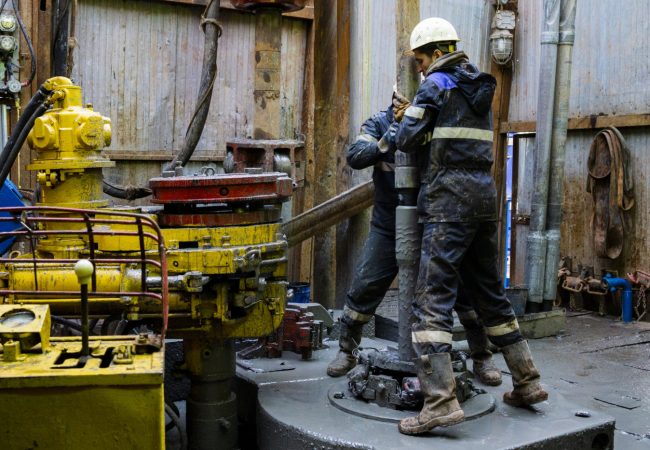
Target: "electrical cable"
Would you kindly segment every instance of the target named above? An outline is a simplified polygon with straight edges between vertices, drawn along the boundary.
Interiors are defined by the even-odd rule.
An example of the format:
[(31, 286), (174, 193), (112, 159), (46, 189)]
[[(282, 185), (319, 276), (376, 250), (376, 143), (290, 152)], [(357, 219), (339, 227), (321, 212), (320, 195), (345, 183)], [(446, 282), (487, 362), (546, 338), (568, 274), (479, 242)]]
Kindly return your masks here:
[[(14, 10), (15, 15), (24, 38), (27, 44), (31, 57), (31, 71), (29, 79), (21, 84), (24, 87), (29, 86), (32, 82), (35, 77), (36, 73), (36, 55), (32, 43), (30, 36), (27, 32), (18, 7), (17, 8), (16, 0), (11, 0)], [(4, 8), (4, 3), (8, 0), (4, 0), (2, 8)]]

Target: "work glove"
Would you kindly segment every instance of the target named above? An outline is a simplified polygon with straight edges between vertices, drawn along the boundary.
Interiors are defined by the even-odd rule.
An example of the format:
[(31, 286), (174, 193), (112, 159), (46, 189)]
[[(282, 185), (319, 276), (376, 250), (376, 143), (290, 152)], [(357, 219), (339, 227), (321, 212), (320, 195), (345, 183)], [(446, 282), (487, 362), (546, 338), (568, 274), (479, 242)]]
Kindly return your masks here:
[(399, 92), (395, 90), (392, 97), (393, 111), (394, 117), (396, 122), (401, 122), (403, 115), (407, 108), (411, 105), (410, 101)]
[(377, 145), (378, 145), (379, 152), (383, 154), (388, 153), (394, 153), (397, 149), (396, 140), (395, 136), (398, 128), (398, 123), (394, 121), (391, 124), (389, 128), (379, 141)]

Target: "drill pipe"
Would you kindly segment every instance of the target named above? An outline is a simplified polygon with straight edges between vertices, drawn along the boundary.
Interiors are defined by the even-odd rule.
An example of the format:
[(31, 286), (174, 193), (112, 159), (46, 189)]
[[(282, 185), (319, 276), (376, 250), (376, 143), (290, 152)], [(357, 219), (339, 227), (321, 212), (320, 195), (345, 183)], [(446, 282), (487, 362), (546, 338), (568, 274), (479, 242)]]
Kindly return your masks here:
[(280, 231), (286, 235), (289, 247), (294, 246), (322, 231), (342, 221), (359, 213), (373, 204), (374, 190), (374, 185), (372, 181), (368, 181), (344, 192), (321, 204), (293, 218), (281, 226)]

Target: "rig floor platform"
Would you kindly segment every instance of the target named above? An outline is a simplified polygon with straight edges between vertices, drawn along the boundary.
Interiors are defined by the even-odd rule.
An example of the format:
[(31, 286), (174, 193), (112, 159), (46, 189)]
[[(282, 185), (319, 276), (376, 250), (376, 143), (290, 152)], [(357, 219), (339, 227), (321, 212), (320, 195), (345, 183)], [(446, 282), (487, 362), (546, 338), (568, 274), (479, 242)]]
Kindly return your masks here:
[[(298, 356), (285, 353), (282, 359), (245, 361), (248, 368), (238, 367), (238, 377), (247, 383), (240, 383), (240, 393), (248, 383), (250, 389), (257, 387), (257, 439), (260, 448), (289, 450), (310, 448), (327, 449), (422, 449), (427, 448), (446, 449), (505, 449), (524, 448), (547, 449), (606, 449), (611, 447), (615, 419), (601, 412), (591, 410), (566, 399), (563, 395), (551, 388), (549, 400), (534, 408), (524, 409), (507, 406), (501, 400), (504, 391), (511, 388), (511, 378), (505, 375), (502, 387), (485, 389), (497, 399), (495, 412), (458, 425), (438, 430), (421, 437), (406, 436), (398, 433), (396, 423), (371, 419), (339, 409), (332, 400), (332, 389), (342, 391), (345, 383), (327, 376), (325, 370), (328, 362), (334, 357), (337, 350), (336, 341), (328, 341), (330, 348), (316, 352), (312, 361), (301, 361)], [(365, 339), (363, 345), (380, 349), (395, 344), (389, 341)]]

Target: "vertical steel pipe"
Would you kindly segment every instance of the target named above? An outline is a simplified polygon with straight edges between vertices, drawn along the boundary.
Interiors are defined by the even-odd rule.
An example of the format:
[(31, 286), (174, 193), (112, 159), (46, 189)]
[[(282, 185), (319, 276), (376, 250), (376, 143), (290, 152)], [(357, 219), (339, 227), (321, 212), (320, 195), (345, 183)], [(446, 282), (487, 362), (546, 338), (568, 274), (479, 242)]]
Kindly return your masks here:
[(551, 140), (557, 57), (559, 34), (560, 0), (544, 0), (544, 19), (542, 23), (540, 68), (539, 75), (537, 112), (536, 146), (534, 170), (534, 187), (531, 204), (531, 216), (527, 244), (526, 279), (528, 290), (527, 312), (539, 312), (542, 308), (544, 281), (544, 275), (546, 264), (546, 239), (545, 235), (547, 211), (551, 149)]
[(560, 230), (562, 217), (563, 189), (565, 157), (569, 108), (573, 45), (575, 38), (575, 20), (577, 0), (562, 0), (559, 30), (559, 40), (553, 127), (551, 145), (551, 153), (552, 157), (547, 219), (547, 226), (548, 246), (546, 262), (546, 272), (543, 299), (544, 310), (550, 310), (557, 294), (557, 272), (560, 260)]
[[(415, 356), (411, 341), (411, 325), (413, 321), (412, 305), (418, 273), (421, 240), (416, 207), (417, 195), (420, 187), (419, 182), (416, 154), (408, 154), (397, 150), (395, 157), (395, 183), (399, 196), (399, 204), (396, 211), (396, 258), (399, 269), (398, 282), (398, 302), (399, 306), (398, 319), (398, 353), (401, 360), (410, 360)], [(398, 0), (396, 8), (397, 90), (410, 100), (414, 97), (418, 87), (420, 78), (409, 46), (410, 33), (419, 21), (420, 15), (420, 0)]]

